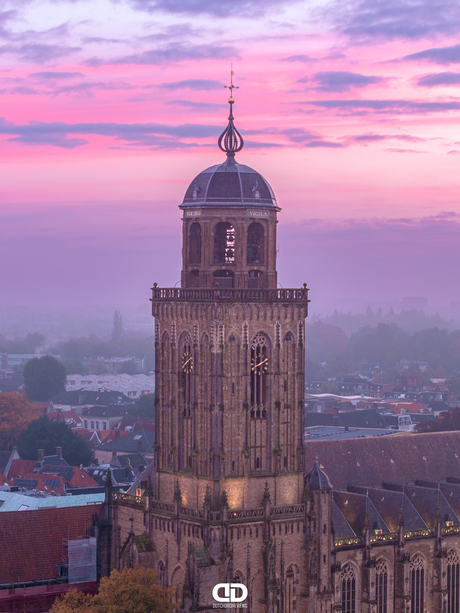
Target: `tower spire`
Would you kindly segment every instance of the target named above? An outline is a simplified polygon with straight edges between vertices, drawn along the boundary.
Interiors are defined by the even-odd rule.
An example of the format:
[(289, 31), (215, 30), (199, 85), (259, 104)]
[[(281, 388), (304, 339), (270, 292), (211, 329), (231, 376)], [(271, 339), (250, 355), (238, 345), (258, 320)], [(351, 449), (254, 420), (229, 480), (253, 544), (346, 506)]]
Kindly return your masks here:
[(230, 90), (230, 96), (228, 100), (230, 107), (229, 117), (228, 118), (229, 122), (225, 130), (220, 136), (218, 140), (218, 145), (221, 150), (227, 154), (227, 159), (229, 162), (234, 161), (235, 153), (239, 152), (244, 147), (244, 141), (241, 135), (235, 127), (234, 125), (233, 108), (234, 101), (233, 94), (233, 90), (240, 88), (233, 84), (233, 77), (234, 73), (232, 65), (231, 70), (231, 78), (230, 85), (225, 85), (224, 87)]

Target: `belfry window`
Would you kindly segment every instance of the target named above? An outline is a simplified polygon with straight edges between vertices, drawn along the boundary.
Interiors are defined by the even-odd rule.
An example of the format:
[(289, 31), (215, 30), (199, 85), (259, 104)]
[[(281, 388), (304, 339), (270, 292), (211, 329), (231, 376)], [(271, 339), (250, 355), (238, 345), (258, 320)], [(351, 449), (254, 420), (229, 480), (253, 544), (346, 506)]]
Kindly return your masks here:
[(193, 264), (197, 264), (201, 263), (201, 227), (198, 222), (194, 222), (190, 227), (189, 242), (189, 263)]
[(267, 347), (267, 340), (264, 335), (258, 334), (253, 339), (251, 346), (251, 404), (252, 406), (251, 417), (260, 418), (266, 418), (267, 387), (267, 383), (269, 368), (269, 363)]
[(458, 551), (452, 548), (447, 555), (447, 579), (448, 601), (448, 606), (447, 613), (457, 613), (460, 609), (460, 557)]
[(235, 260), (235, 228), (228, 222), (221, 222), (216, 225), (214, 232), (214, 263), (223, 263), (232, 264)]
[(342, 569), (341, 573), (342, 593), (342, 613), (355, 613), (356, 609), (356, 579), (354, 570), (349, 564), (345, 564)]
[(247, 235), (247, 264), (264, 264), (264, 230), (262, 224), (255, 222), (250, 224)]
[(410, 575), (411, 589), (410, 593), (411, 597), (411, 607), (410, 609), (411, 613), (423, 613), (424, 609), (425, 567), (422, 557), (420, 555), (416, 554), (412, 559), (410, 563)]
[(233, 288), (234, 273), (232, 271), (224, 270), (220, 270), (213, 273), (214, 283), (214, 287), (225, 288)]
[(377, 609), (377, 613), (387, 613), (388, 609), (388, 568), (384, 560), (379, 560), (376, 565), (376, 591)]

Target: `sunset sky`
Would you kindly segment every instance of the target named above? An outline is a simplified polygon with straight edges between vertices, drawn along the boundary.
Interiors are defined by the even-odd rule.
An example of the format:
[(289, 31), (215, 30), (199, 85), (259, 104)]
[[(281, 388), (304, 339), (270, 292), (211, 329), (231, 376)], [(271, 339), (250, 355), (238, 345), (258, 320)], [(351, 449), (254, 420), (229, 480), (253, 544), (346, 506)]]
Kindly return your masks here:
[(181, 229), (179, 205), (189, 183), (201, 170), (224, 159), (215, 142), (228, 121), (227, 89), (231, 62), (235, 72), (235, 120), (247, 143), (236, 159), (260, 171), (273, 187), (279, 204), (279, 282), (285, 287), (300, 287), (305, 280), (311, 289), (312, 312), (363, 310), (365, 302), (398, 301), (407, 296), (428, 297), (429, 307), (449, 310), (449, 304), (460, 300), (460, 3), (456, 0), (361, 0), (355, 1), (207, 0), (2, 0), (0, 7), (0, 207), (0, 305), (136, 306), (147, 301), (152, 282), (171, 287), (180, 279)]

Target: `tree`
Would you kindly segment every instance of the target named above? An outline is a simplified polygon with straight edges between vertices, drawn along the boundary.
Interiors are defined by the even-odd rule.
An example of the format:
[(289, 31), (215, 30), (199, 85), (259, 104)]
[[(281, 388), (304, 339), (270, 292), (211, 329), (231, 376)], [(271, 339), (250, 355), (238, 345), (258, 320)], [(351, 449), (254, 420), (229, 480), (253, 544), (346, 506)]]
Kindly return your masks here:
[(75, 433), (63, 422), (50, 421), (46, 415), (32, 421), (28, 426), (27, 429), (22, 431), (17, 440), (18, 453), (22, 459), (33, 460), (37, 460), (38, 456), (38, 449), (44, 449), (46, 455), (54, 455), (56, 447), (62, 447), (64, 459), (72, 466), (82, 465), (87, 466), (92, 462), (93, 456), (93, 452), (89, 443), (82, 437)]
[(65, 390), (66, 374), (65, 368), (57, 359), (50, 355), (47, 355), (40, 358), (34, 358), (28, 361), (24, 368), (24, 386), (29, 400), (48, 401), (57, 393)]
[(155, 583), (156, 575), (155, 571), (142, 567), (137, 569), (125, 569), (121, 571), (113, 570), (110, 576), (102, 579), (100, 585), (98, 594), (94, 596), (77, 596), (78, 592), (73, 591), (69, 592), (59, 600), (55, 602), (49, 613), (170, 613), (179, 607), (171, 602), (173, 592), (170, 588), (163, 589)]
[(120, 341), (123, 333), (123, 326), (122, 317), (119, 311), (116, 310), (114, 314), (112, 333), (112, 341), (116, 343), (116, 342)]
[(37, 418), (40, 413), (24, 396), (14, 393), (2, 393), (0, 396), (0, 450), (9, 450), (15, 443), (19, 435), (28, 425), (32, 421)]
[(134, 414), (139, 417), (145, 417), (150, 418), (154, 421), (155, 415), (155, 398), (154, 394), (144, 394), (137, 398), (135, 402)]

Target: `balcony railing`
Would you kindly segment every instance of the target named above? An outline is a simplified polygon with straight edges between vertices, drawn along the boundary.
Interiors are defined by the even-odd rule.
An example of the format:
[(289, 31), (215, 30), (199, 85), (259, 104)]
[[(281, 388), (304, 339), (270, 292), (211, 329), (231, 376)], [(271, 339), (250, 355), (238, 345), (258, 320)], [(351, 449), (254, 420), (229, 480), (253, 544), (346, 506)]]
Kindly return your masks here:
[(236, 288), (229, 289), (223, 288), (166, 288), (152, 287), (152, 302), (158, 302), (178, 301), (187, 302), (220, 302), (269, 302), (306, 304), (309, 302), (308, 297), (308, 288), (306, 287), (299, 289), (258, 289)]

